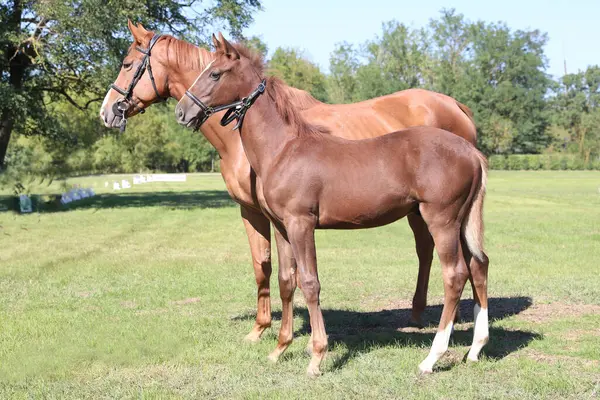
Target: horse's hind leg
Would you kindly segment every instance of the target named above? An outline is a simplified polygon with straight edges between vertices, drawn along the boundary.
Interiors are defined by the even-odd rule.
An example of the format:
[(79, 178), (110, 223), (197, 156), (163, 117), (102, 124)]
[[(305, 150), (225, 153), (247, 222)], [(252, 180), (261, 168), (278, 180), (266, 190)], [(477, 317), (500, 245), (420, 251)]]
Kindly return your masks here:
[(467, 359), (471, 361), (477, 361), (479, 353), (489, 340), (488, 302), (487, 283), (488, 269), (489, 261), (487, 255), (483, 252), (483, 260), (478, 260), (470, 255), (470, 253), (466, 245), (463, 240), (463, 251), (465, 258), (469, 265), (471, 285), (473, 289), (474, 304), (474, 331), (473, 342), (468, 354)]
[[(413, 298), (412, 304), (411, 323), (419, 327), (424, 326), (422, 316), (427, 304), (427, 294), (434, 249), (434, 242), (426, 223), (420, 215), (416, 214), (409, 214), (407, 217), (415, 239), (416, 250), (419, 261), (419, 268), (416, 289)], [(459, 308), (457, 309), (454, 322), (457, 323), (460, 318)]]
[(282, 310), (281, 325), (276, 349), (271, 352), (267, 359), (275, 363), (285, 351), (291, 343), (293, 339), (293, 299), (296, 288), (297, 281), (296, 276), (296, 264), (291, 246), (287, 240), (283, 237), (279, 231), (275, 228), (275, 237), (278, 251), (279, 265), (279, 279), (280, 295), (282, 302)]
[[(436, 212), (422, 206), (423, 216), (427, 222), (434, 240), (441, 263), (444, 283), (444, 305), (438, 329), (432, 344), (430, 352), (426, 359), (421, 362), (419, 368), (422, 373), (431, 373), (434, 365), (447, 350), (455, 316), (463, 289), (468, 277), (469, 272), (463, 256), (460, 241), (460, 225), (456, 220), (447, 224), (447, 219), (443, 212)], [(430, 214), (428, 219), (426, 209)]]
[(411, 323), (419, 326), (423, 326), (422, 315), (427, 303), (427, 293), (434, 248), (434, 242), (432, 237), (425, 222), (421, 216), (417, 214), (410, 214), (407, 218), (414, 235), (417, 253), (419, 261), (419, 268), (416, 288), (412, 303)]

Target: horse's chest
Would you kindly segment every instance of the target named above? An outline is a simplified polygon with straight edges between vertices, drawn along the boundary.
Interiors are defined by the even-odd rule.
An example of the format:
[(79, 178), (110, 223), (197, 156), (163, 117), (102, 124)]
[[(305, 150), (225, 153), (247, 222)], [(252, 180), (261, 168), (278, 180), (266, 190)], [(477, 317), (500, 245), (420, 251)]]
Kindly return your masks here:
[(244, 206), (259, 210), (259, 204), (257, 198), (257, 194), (255, 185), (257, 180), (253, 178), (253, 173), (249, 165), (240, 165), (221, 160), (221, 172), (225, 182), (227, 190), (232, 199), (238, 203)]

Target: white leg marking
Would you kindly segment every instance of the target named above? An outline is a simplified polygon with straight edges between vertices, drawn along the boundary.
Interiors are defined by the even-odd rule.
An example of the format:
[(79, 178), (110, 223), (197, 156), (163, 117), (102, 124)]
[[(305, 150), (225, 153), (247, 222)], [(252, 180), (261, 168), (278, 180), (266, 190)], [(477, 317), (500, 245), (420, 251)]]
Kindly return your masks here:
[(478, 356), (481, 350), (487, 343), (489, 339), (489, 333), (488, 310), (484, 308), (480, 308), (477, 304), (474, 307), (474, 321), (475, 319), (473, 342), (468, 354), (467, 358), (471, 361), (478, 361)]
[(431, 373), (434, 365), (439, 359), (447, 350), (451, 334), (453, 330), (453, 321), (450, 321), (444, 330), (437, 332), (435, 337), (433, 341), (432, 347), (429, 354), (426, 359), (421, 362), (419, 366), (419, 370), (423, 373)]

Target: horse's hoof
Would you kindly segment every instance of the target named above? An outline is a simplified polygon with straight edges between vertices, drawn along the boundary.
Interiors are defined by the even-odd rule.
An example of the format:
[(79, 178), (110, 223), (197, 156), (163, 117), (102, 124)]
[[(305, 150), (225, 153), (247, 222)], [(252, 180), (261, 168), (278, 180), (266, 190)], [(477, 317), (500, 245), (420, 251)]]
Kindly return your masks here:
[(409, 322), (409, 326), (414, 327), (421, 329), (424, 328), (424, 324), (421, 318), (419, 317), (413, 317), (415, 316), (411, 317)]
[(269, 354), (267, 358), (269, 362), (273, 363), (274, 364), (278, 362), (279, 358), (279, 353), (278, 353), (275, 351), (270, 354)]
[(244, 342), (249, 343), (257, 343), (260, 341), (261, 337), (261, 333), (254, 331), (252, 331), (244, 337)]
[(322, 375), (321, 371), (320, 371), (319, 367), (313, 367), (309, 366), (307, 370), (307, 376), (311, 378), (316, 378)]
[(419, 370), (420, 375), (428, 375), (433, 373), (432, 367), (428, 365), (424, 365), (424, 363), (421, 363), (418, 368)]

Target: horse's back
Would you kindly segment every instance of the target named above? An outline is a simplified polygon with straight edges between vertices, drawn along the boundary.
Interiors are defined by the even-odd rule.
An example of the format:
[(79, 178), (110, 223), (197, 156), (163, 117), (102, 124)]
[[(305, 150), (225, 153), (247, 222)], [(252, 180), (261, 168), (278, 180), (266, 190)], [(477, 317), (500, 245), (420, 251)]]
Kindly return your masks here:
[(359, 102), (347, 104), (318, 104), (303, 111), (303, 116), (311, 122), (328, 127), (333, 135), (352, 140), (381, 136), (394, 131), (411, 127), (422, 126), (428, 126), (444, 129), (464, 138), (474, 144), (476, 143), (476, 129), (471, 112), (468, 108), (451, 97), (432, 91), (421, 89), (408, 89), (402, 91)]

